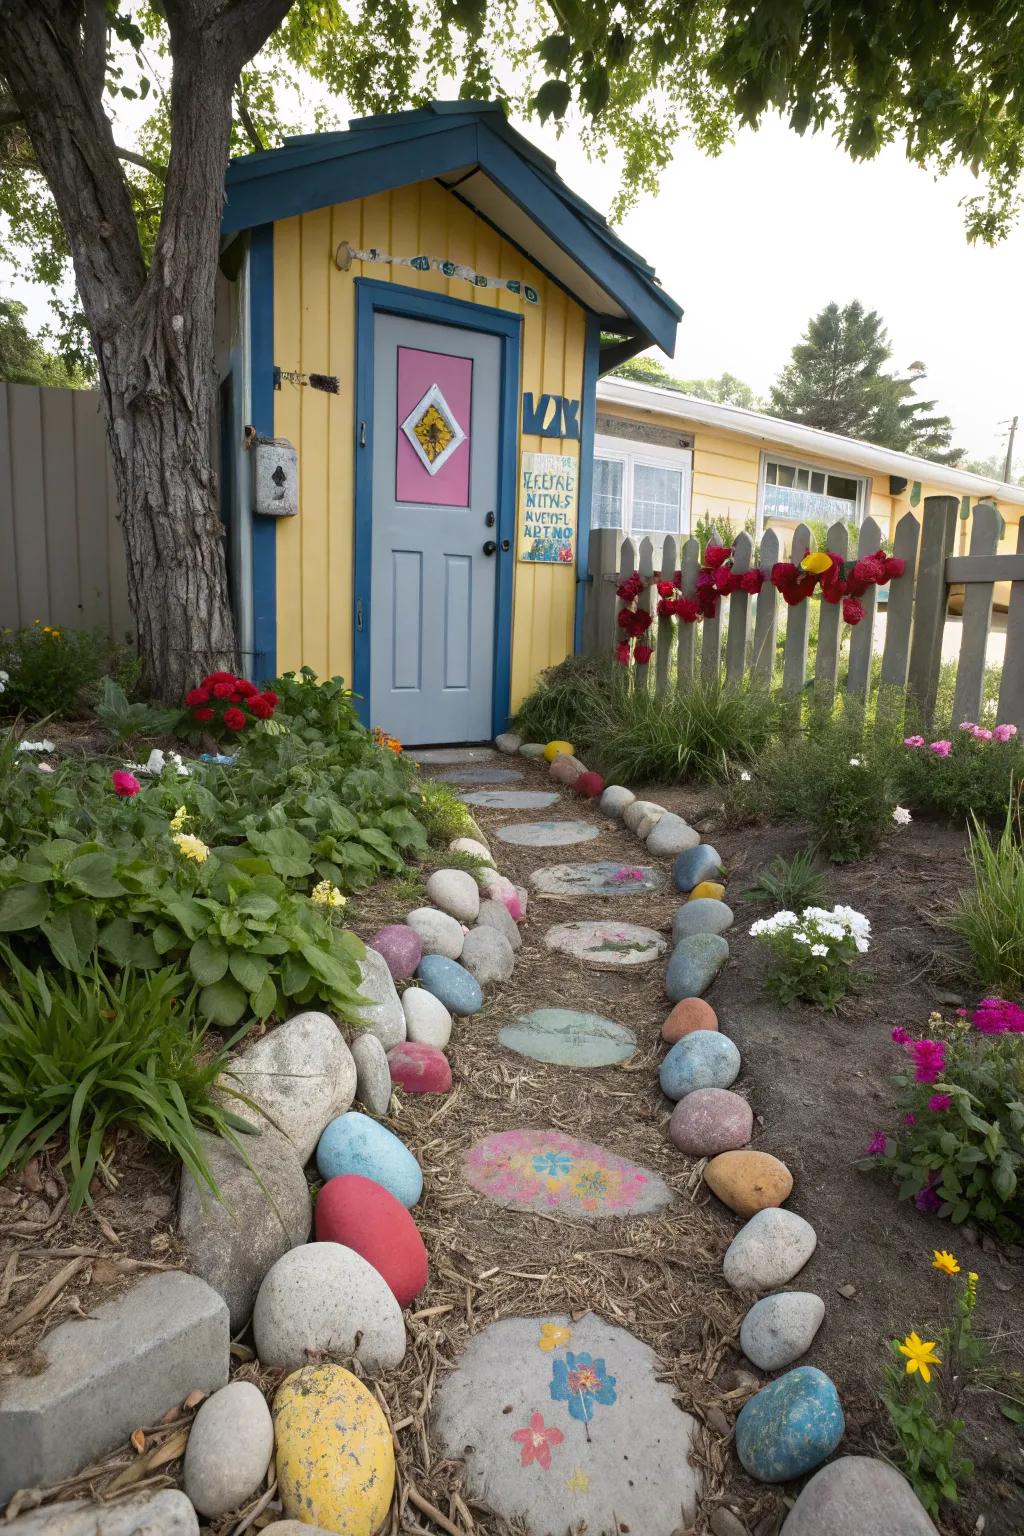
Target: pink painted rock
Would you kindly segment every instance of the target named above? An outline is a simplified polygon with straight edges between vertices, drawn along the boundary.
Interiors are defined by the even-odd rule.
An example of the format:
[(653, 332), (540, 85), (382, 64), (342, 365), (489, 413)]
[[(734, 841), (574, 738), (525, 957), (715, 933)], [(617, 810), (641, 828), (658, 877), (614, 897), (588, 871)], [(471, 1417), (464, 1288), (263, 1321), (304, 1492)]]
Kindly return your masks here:
[(388, 1053), (388, 1061), (393, 1083), (410, 1093), (444, 1093), (450, 1090), (452, 1083), (451, 1069), (443, 1052), (435, 1046), (419, 1042), (405, 1041), (392, 1048)]
[(597, 798), (603, 793), (605, 786), (602, 776), (595, 772), (589, 770), (579, 775), (574, 786), (578, 794), (586, 798)]
[(579, 778), (587, 771), (585, 765), (577, 757), (566, 755), (558, 755), (552, 762), (549, 769), (549, 776), (557, 782), (570, 786), (575, 785)]
[(405, 924), (391, 924), (379, 930), (368, 945), (382, 956), (394, 980), (406, 980), (413, 976), (422, 957), (423, 951), (422, 939), (414, 929)]
[(501, 901), (516, 922), (522, 921), (525, 911), (522, 901), (513, 883), (495, 870), (482, 869), (478, 877), (481, 889), (487, 898)]
[(694, 1090), (677, 1103), (669, 1124), (669, 1137), (679, 1150), (692, 1157), (711, 1157), (743, 1147), (749, 1142), (753, 1127), (753, 1112), (747, 1100), (737, 1093), (723, 1089), (711, 1087)]

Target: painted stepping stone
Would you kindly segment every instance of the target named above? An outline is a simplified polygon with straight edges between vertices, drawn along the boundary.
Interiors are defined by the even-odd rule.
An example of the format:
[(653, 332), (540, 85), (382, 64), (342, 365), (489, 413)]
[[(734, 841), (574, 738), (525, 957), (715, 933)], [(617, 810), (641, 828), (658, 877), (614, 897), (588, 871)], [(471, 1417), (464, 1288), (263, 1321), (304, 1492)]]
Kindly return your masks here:
[(575, 1219), (590, 1220), (647, 1213), (672, 1202), (671, 1192), (659, 1176), (592, 1143), (578, 1141), (557, 1130), (527, 1128), (496, 1133), (475, 1144), (464, 1155), (466, 1182), (496, 1204), (517, 1210), (560, 1211)]
[(495, 759), (498, 755), (493, 747), (462, 747), (460, 748), (438, 748), (407, 751), (405, 755), (417, 764), (457, 765), (480, 762)]
[(676, 1406), (671, 1386), (657, 1379), (663, 1367), (650, 1348), (628, 1332), (588, 1313), (574, 1323), (564, 1316), (501, 1320), (477, 1333), (437, 1393), (433, 1426), (449, 1457), (465, 1460), (471, 1499), (540, 1536), (583, 1529), (595, 1536), (613, 1530), (664, 1536), (692, 1523), (702, 1491), (702, 1474), (689, 1462), (697, 1429), (696, 1420)]
[(590, 823), (576, 820), (550, 820), (546, 821), (504, 825), (495, 829), (496, 836), (502, 841), (516, 845), (534, 847), (557, 847), (591, 840), (598, 836), (598, 828)]
[(522, 771), (505, 768), (496, 768), (484, 767), (479, 769), (465, 768), (454, 769), (435, 775), (437, 781), (465, 785), (514, 783), (522, 780), (524, 776)]
[(542, 1008), (521, 1016), (517, 1021), (501, 1028), (498, 1042), (519, 1054), (538, 1061), (565, 1066), (598, 1067), (618, 1064), (632, 1056), (636, 1049), (635, 1035), (629, 1029), (599, 1015), (557, 1008)]
[(638, 925), (611, 921), (589, 920), (552, 926), (545, 935), (545, 944), (550, 948), (566, 954), (595, 968), (604, 969), (630, 968), (651, 963), (662, 955), (666, 947), (666, 940), (654, 930)]
[(515, 790), (505, 790), (477, 791), (462, 794), (459, 798), (466, 804), (505, 810), (539, 810), (548, 808), (559, 800), (558, 793), (553, 791)]
[(553, 865), (535, 872), (531, 877), (531, 885), (541, 895), (558, 897), (575, 895), (604, 896), (630, 895), (658, 890), (665, 883), (662, 874), (649, 866), (637, 866), (610, 861), (600, 861), (592, 863)]

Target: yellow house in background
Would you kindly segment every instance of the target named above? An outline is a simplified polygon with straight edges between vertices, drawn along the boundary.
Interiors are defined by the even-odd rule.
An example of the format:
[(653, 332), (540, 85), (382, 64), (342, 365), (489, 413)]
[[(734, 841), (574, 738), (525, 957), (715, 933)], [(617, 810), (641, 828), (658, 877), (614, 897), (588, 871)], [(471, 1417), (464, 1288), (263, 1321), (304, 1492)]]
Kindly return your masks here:
[[(767, 526), (777, 531), (784, 552), (799, 522), (849, 523), (853, 529), (870, 515), (888, 540), (906, 510), (919, 511), (926, 496), (954, 496), (962, 503), (957, 553), (967, 553), (970, 510), (981, 500), (995, 501), (1005, 522), (998, 552), (1016, 552), (1024, 489), (860, 440), (801, 425), (737, 406), (711, 402), (661, 387), (610, 376), (598, 381), (592, 528), (618, 528), (636, 540), (648, 536), (656, 543), (668, 533), (683, 537), (712, 522), (722, 535), (747, 527), (758, 537)], [(996, 587), (996, 603), (1005, 607), (1009, 596), (1008, 582)]]

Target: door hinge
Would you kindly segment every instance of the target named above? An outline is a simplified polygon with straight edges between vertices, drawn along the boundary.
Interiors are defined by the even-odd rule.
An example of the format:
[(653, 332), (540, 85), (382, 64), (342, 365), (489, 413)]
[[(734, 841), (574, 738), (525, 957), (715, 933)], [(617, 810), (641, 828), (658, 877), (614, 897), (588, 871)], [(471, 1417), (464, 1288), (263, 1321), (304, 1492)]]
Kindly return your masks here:
[(359, 443), (360, 447), (366, 447), (366, 424), (365, 420), (361, 420), (359, 428)]
[(355, 609), (356, 628), (357, 632), (362, 633), (363, 629), (363, 603), (361, 599), (357, 599)]

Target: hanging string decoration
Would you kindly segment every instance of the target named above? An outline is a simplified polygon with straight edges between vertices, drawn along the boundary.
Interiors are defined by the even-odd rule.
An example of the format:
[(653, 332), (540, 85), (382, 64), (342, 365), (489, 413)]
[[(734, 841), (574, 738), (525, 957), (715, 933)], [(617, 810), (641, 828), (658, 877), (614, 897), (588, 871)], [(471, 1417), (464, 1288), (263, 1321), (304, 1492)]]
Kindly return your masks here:
[(529, 305), (540, 305), (540, 297), (535, 288), (517, 280), (486, 276), (463, 264), (427, 255), (395, 256), (377, 248), (356, 249), (347, 241), (342, 241), (336, 250), (335, 261), (338, 270), (348, 271), (353, 261), (404, 266), (420, 272), (436, 271), (446, 278), (456, 278), (482, 288), (497, 288), (522, 298)]

